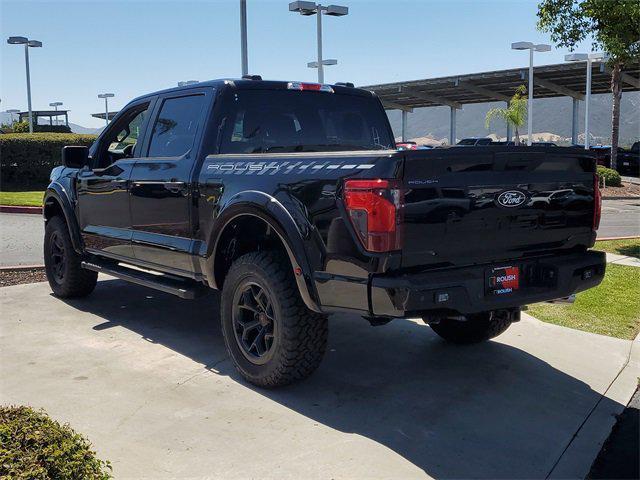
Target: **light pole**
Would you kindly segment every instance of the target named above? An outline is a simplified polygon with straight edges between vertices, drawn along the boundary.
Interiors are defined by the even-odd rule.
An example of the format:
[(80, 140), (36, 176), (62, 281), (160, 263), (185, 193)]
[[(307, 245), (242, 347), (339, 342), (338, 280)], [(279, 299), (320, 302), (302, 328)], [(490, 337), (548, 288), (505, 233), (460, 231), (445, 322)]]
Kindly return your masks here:
[(240, 16), (241, 38), (241, 63), (242, 75), (248, 75), (248, 64), (247, 41), (247, 19), (246, 0), (240, 0)]
[[(63, 104), (63, 102), (53, 102), (48, 105), (54, 107), (54, 108), (57, 113), (58, 109), (58, 106), (62, 106)], [(56, 114), (56, 125), (58, 125), (58, 119)]]
[(23, 44), (25, 48), (26, 79), (27, 81), (27, 98), (28, 102), (29, 124), (29, 133), (33, 133), (33, 123), (32, 113), (31, 92), (30, 79), (29, 56), (29, 47), (33, 48), (42, 47), (42, 42), (35, 40), (29, 40), (28, 38), (19, 36), (13, 36), (8, 38), (7, 43), (10, 44)]
[(527, 110), (528, 124), (527, 129), (528, 133), (527, 138), (527, 145), (531, 147), (532, 141), (532, 120), (533, 98), (533, 91), (534, 87), (533, 80), (533, 55), (534, 51), (539, 52), (547, 52), (551, 50), (551, 46), (546, 44), (535, 44), (531, 42), (516, 42), (511, 44), (511, 48), (515, 50), (529, 50), (529, 69), (528, 92), (528, 106)]
[(98, 98), (103, 98), (105, 101), (105, 125), (108, 126), (109, 122), (108, 97), (109, 98), (116, 96), (112, 93), (105, 93), (101, 94), (98, 94)]
[(13, 117), (14, 112), (15, 113), (19, 113), (21, 111), (18, 109), (9, 109), (5, 112), (10, 114), (10, 120), (13, 125), (14, 120)]
[(324, 83), (324, 65), (337, 65), (337, 60), (333, 59), (323, 60), (322, 43), (322, 14), (333, 16), (344, 16), (348, 15), (348, 7), (335, 5), (324, 6), (310, 1), (294, 1), (289, 4), (289, 11), (299, 13), (304, 16), (317, 15), (317, 61), (308, 63), (308, 68), (318, 68), (318, 83)]
[(590, 147), (589, 115), (592, 78), (592, 61), (602, 61), (604, 58), (604, 54), (600, 53), (583, 54), (579, 53), (565, 55), (565, 61), (586, 61), (587, 67), (586, 85), (585, 106), (585, 119), (584, 123), (585, 131), (585, 148), (587, 151)]

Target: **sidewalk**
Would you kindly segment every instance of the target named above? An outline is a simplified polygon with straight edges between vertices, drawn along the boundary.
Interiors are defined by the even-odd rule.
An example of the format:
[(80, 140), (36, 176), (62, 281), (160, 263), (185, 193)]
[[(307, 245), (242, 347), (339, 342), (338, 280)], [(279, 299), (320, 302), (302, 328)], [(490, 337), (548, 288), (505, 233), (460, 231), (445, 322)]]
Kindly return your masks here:
[[(640, 267), (640, 259), (635, 257), (627, 256), (616, 254), (610, 253), (606, 253), (607, 263), (611, 263), (621, 265), (631, 266), (636, 267)], [(597, 249), (597, 244), (595, 248)]]

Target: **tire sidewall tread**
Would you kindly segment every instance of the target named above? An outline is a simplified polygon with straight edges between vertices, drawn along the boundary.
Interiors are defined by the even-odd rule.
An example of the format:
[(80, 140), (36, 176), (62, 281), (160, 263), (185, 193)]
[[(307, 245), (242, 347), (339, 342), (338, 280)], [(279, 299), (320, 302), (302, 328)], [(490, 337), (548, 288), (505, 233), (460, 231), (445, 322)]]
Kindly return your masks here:
[[(97, 281), (97, 272), (84, 269), (81, 265), (82, 258), (74, 249), (66, 222), (59, 216), (54, 216), (47, 221), (45, 229), (44, 244), (43, 249), (45, 268), (45, 272), (50, 286), (53, 292), (57, 297), (64, 298), (84, 297), (90, 294), (95, 288)], [(59, 283), (55, 278), (53, 274), (50, 259), (51, 238), (54, 232), (59, 235), (64, 245), (66, 260), (66, 265), (63, 282)]]
[[(244, 378), (258, 386), (268, 388), (283, 386), (306, 378), (317, 369), (325, 352), (328, 334), (327, 317), (308, 310), (300, 297), (289, 260), (278, 252), (264, 251), (245, 254), (236, 260), (231, 267), (224, 281), (221, 298), (221, 325), (226, 347), (235, 367)], [(248, 277), (267, 290), (274, 305), (278, 335), (274, 345), (275, 350), (272, 358), (265, 365), (256, 365), (247, 360), (237, 344), (234, 333), (232, 315), (234, 294), (238, 285)]]

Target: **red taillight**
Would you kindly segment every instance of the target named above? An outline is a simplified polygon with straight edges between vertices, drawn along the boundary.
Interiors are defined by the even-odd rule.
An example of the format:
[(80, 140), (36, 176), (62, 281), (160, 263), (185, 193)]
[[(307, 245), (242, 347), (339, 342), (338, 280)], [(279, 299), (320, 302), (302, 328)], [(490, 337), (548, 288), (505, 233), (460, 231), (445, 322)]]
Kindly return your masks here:
[(347, 180), (344, 185), (344, 202), (352, 224), (361, 243), (366, 250), (373, 252), (386, 252), (401, 249), (401, 240), (400, 217), (402, 201), (402, 190), (398, 188), (394, 181), (377, 179), (379, 180)]
[(602, 205), (602, 198), (599, 186), (599, 178), (597, 174), (594, 174), (594, 204), (593, 223), (592, 228), (595, 232), (599, 227), (601, 217)]

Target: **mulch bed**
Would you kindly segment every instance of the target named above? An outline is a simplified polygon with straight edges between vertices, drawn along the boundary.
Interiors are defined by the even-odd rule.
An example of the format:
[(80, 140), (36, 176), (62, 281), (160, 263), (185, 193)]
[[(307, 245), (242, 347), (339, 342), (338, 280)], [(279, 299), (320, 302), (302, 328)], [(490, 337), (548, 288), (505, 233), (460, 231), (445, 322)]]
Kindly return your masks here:
[(34, 268), (32, 269), (0, 270), (0, 287), (23, 284), (47, 281), (44, 268)]
[(640, 462), (638, 454), (640, 447), (639, 408), (640, 410), (640, 391), (637, 389), (629, 404), (618, 418), (609, 437), (604, 444), (586, 479), (640, 479)]
[(640, 185), (629, 183), (623, 182), (622, 187), (609, 187), (601, 188), (601, 193), (603, 197), (628, 197), (630, 198), (635, 197), (640, 198)]

